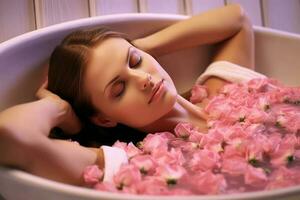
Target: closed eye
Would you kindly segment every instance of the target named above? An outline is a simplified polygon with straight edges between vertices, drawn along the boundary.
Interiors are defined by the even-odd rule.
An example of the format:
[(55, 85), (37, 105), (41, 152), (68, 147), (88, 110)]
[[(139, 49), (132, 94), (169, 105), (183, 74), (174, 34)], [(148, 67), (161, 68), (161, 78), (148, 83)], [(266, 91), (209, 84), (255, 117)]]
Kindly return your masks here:
[(111, 90), (111, 95), (113, 98), (117, 98), (121, 96), (122, 96), (123, 92), (124, 94), (125, 88), (125, 81), (120, 81), (122, 80), (115, 82), (112, 87)]
[(139, 53), (135, 50), (134, 49), (130, 55), (129, 62), (129, 64), (130, 68), (134, 68), (139, 66), (140, 65), (142, 61), (142, 57), (141, 57), (140, 53)]

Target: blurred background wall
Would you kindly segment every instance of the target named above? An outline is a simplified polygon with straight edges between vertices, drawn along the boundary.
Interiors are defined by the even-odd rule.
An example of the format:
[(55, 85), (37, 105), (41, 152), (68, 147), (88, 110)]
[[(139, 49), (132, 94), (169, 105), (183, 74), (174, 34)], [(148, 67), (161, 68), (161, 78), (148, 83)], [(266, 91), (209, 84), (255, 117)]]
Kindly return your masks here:
[(0, 0), (0, 42), (7, 40), (20, 34), (51, 25), (71, 20), (118, 13), (166, 13), (171, 14), (194, 15), (212, 8), (233, 3), (238, 3), (242, 5), (252, 20), (254, 25), (263, 26), (281, 30), (300, 34), (300, 0)]

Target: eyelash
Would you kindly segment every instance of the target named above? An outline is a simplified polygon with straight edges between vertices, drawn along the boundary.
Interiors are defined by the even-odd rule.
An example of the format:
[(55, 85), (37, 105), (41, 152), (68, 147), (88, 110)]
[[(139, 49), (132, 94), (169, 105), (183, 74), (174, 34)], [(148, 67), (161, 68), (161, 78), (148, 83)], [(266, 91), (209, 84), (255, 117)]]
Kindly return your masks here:
[[(119, 98), (123, 95), (125, 91), (126, 85), (125, 81), (120, 81), (116, 84), (122, 84), (123, 88), (121, 91), (122, 92), (119, 92), (116, 96), (115, 94), (115, 98)], [(132, 66), (129, 66), (132, 68), (137, 67), (142, 63), (142, 59), (141, 55), (137, 53), (139, 57), (139, 59), (137, 63)]]
[(115, 94), (115, 98), (118, 98), (122, 96), (125, 90), (125, 81), (120, 81), (116, 84), (122, 84), (122, 88), (121, 92), (119, 92), (116, 96)]
[(142, 58), (140, 54), (136, 52), (134, 53), (137, 54), (139, 57), (139, 59), (137, 63), (129, 67), (133, 68), (139, 66), (142, 62)]

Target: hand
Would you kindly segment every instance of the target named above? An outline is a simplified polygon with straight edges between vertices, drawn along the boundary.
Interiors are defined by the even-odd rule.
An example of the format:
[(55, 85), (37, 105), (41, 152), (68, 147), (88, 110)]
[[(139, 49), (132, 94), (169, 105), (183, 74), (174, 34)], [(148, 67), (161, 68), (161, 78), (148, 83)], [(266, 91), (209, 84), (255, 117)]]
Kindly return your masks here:
[(78, 133), (81, 129), (82, 125), (79, 119), (76, 115), (71, 105), (66, 101), (62, 99), (57, 95), (51, 92), (47, 89), (48, 84), (48, 80), (46, 80), (38, 90), (36, 94), (36, 96), (40, 99), (46, 98), (56, 104), (59, 109), (61, 114), (57, 124), (57, 126), (67, 133), (72, 134)]
[[(39, 100), (14, 106), (0, 112), (0, 165), (4, 165), (10, 167), (15, 167), (26, 171), (33, 174), (54, 180), (77, 185), (83, 185), (83, 180), (80, 175), (82, 174), (86, 166), (95, 164), (98, 155), (99, 166), (103, 168), (104, 164), (103, 157), (103, 153), (97, 149), (92, 149), (83, 147), (73, 142), (58, 140), (53, 140), (48, 138), (50, 130), (56, 125), (57, 120), (61, 115), (60, 111), (57, 106), (57, 102), (52, 100), (56, 98), (54, 94), (54, 98), (48, 96)], [(74, 160), (76, 160), (76, 164), (74, 164)]]

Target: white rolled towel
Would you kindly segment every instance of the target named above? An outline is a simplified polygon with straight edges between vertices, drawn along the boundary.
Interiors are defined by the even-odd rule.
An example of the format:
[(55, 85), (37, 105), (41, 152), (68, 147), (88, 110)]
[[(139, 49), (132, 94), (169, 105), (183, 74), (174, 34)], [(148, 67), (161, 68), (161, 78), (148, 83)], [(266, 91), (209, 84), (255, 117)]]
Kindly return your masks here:
[(266, 78), (266, 76), (262, 74), (252, 70), (227, 61), (216, 61), (209, 65), (205, 71), (205, 72), (200, 75), (196, 81), (196, 84), (201, 84), (211, 76), (215, 76), (223, 79), (230, 82), (237, 83), (248, 81), (255, 78)]
[(104, 176), (103, 181), (107, 182), (111, 182), (113, 181), (113, 177), (119, 170), (122, 164), (127, 164), (128, 162), (128, 158), (126, 153), (123, 149), (115, 147), (105, 146), (101, 146), (104, 156)]

